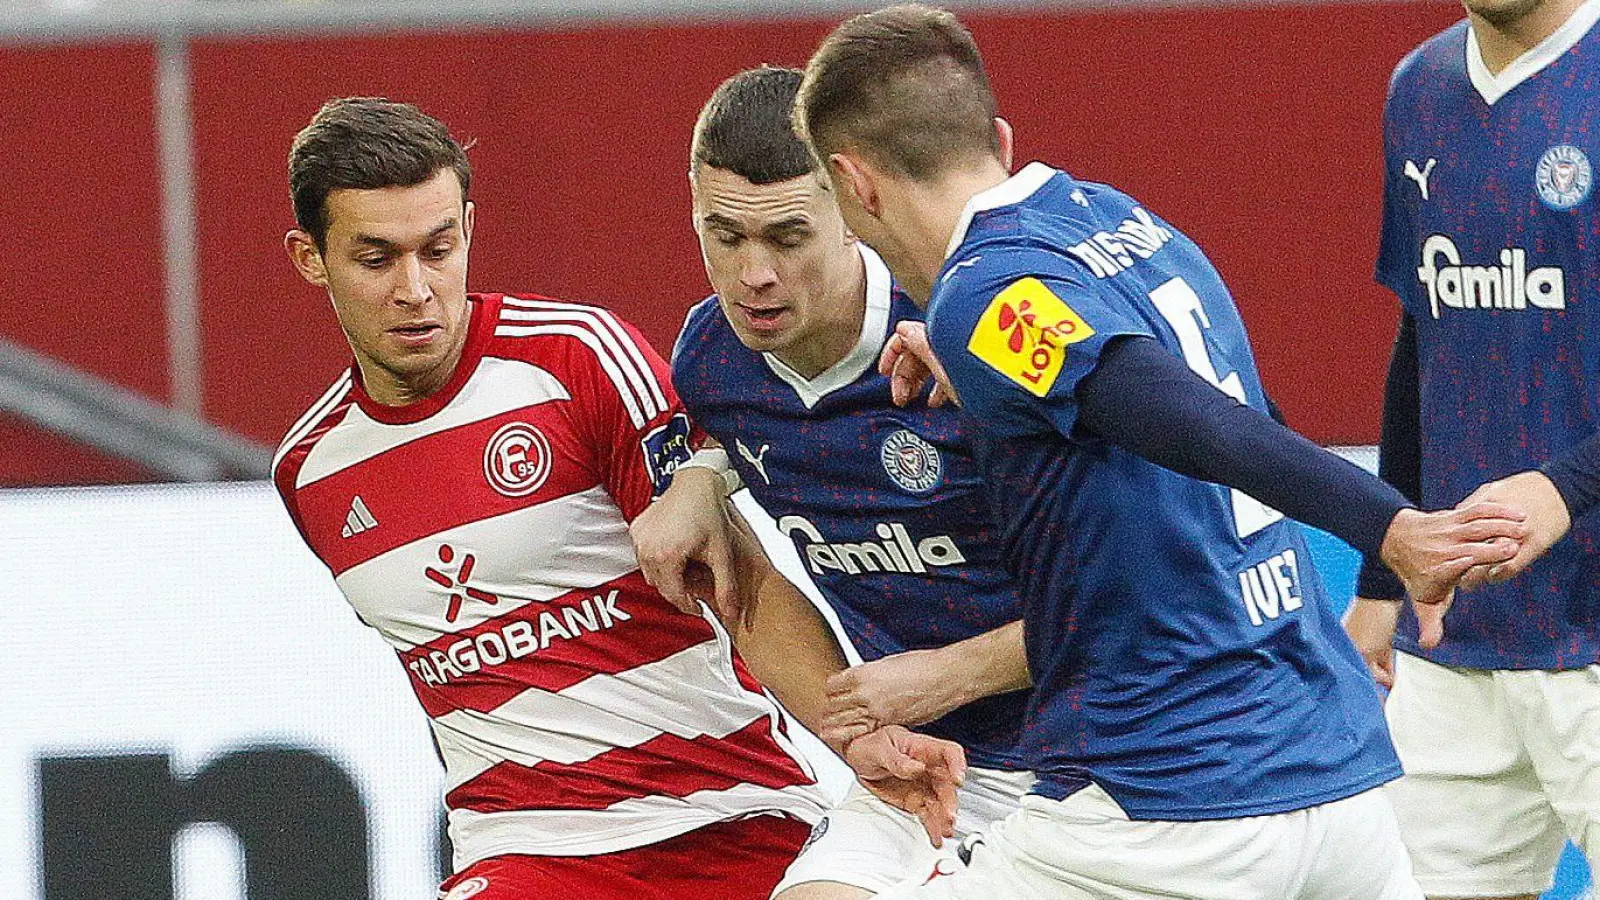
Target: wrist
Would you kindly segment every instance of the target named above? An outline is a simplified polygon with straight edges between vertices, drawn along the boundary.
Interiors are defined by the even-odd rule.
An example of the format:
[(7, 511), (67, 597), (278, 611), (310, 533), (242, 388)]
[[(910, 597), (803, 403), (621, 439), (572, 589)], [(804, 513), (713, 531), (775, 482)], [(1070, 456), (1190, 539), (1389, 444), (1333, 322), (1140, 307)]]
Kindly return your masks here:
[(724, 497), (730, 494), (743, 485), (732, 466), (729, 454), (722, 447), (706, 447), (695, 451), (688, 460), (680, 464), (674, 472), (674, 479), (681, 473), (693, 477), (701, 477), (701, 472), (716, 476), (721, 482), (720, 488)]

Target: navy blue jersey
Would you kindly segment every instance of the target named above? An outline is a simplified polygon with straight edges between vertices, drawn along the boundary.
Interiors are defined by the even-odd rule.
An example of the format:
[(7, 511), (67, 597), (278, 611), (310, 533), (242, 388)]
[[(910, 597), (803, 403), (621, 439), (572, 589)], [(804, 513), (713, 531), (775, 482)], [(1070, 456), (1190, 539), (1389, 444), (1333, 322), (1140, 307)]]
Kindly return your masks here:
[[(673, 355), (673, 379), (693, 420), (724, 446), (749, 490), (788, 537), (863, 659), (952, 644), (1020, 619), (1021, 601), (1000, 560), (997, 537), (956, 410), (894, 407), (887, 378), (877, 373), (875, 362), (896, 321), (922, 317), (916, 307), (891, 285), (888, 270), (872, 251), (861, 247), (867, 274), (867, 306), (860, 341), (842, 361), (813, 379), (805, 379), (771, 355), (751, 351), (738, 340), (713, 296), (691, 310)], [(975, 701), (918, 730), (962, 743), (975, 766), (1027, 769), (1016, 749), (1028, 693), (1021, 691)]]
[(1128, 334), (1152, 337), (1222, 391), (1264, 413), (1266, 404), (1242, 321), (1216, 271), (1192, 241), (1125, 195), (1036, 163), (975, 200), (932, 292), (929, 334), (963, 401), (1002, 527), (1004, 554), (1014, 567), (1024, 596), (1029, 660), (1036, 686), (1023, 746), (1041, 778), (1035, 792), (1059, 799), (1094, 781), (1136, 819), (1197, 820), (1279, 813), (1350, 796), (1400, 775), (1376, 693), (1326, 598), (1299, 526), (1240, 492), (1182, 476), (1096, 439), (1078, 426), (1075, 390), (1109, 342)]
[[(1595, 433), (1600, 395), (1600, 222), (1593, 190), (1600, 153), (1600, 28), (1593, 28), (1600, 4), (1589, 3), (1558, 32), (1496, 77), (1487, 74), (1465, 21), (1429, 40), (1402, 61), (1393, 78), (1385, 116), (1385, 210), (1377, 278), (1396, 293), (1416, 323), (1420, 393), (1421, 502), (1424, 508), (1452, 507), (1484, 482), (1536, 467)], [(1600, 661), (1600, 523), (1590, 516), (1527, 572), (1510, 582), (1460, 595), (1450, 613), (1444, 642), (1431, 652), (1417, 646), (1417, 621), (1407, 608), (1396, 646), (1444, 664), (1482, 668), (1577, 668)]]

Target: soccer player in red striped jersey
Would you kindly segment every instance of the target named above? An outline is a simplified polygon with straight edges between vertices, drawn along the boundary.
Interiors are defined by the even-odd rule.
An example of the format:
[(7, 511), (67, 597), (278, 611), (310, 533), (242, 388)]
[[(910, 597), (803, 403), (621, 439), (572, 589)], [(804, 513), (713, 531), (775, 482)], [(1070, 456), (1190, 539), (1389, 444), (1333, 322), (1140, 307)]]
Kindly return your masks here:
[(393, 646), (427, 715), (444, 765), (455, 873), (440, 890), (450, 900), (566, 896), (589, 898), (751, 900), (766, 897), (823, 809), (811, 769), (786, 737), (777, 708), (734, 653), (727, 633), (714, 618), (679, 612), (647, 585), (638, 571), (627, 527), (698, 441), (669, 382), (667, 367), (633, 328), (602, 308), (530, 296), (467, 293), (466, 276), (474, 213), (466, 155), (441, 123), (407, 104), (355, 97), (328, 103), (296, 138), (289, 157), (297, 227), (284, 240), (292, 263), (308, 282), (327, 290), (355, 362), (289, 431), (274, 460), (274, 480), (297, 527), (361, 617)]

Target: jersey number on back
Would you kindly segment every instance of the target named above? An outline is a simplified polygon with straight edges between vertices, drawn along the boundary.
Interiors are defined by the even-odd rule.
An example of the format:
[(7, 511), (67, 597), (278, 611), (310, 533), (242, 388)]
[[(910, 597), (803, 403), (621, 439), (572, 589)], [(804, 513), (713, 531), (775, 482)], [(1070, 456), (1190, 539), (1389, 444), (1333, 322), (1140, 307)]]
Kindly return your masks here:
[[(1203, 331), (1211, 326), (1199, 296), (1182, 278), (1173, 278), (1150, 292), (1149, 298), (1176, 334), (1186, 363), (1192, 370), (1221, 391), (1242, 404), (1248, 404), (1248, 399), (1238, 372), (1231, 372), (1225, 377), (1220, 377), (1207, 349)], [(1231, 495), (1236, 533), (1242, 539), (1281, 519), (1283, 514), (1238, 490), (1232, 488)]]

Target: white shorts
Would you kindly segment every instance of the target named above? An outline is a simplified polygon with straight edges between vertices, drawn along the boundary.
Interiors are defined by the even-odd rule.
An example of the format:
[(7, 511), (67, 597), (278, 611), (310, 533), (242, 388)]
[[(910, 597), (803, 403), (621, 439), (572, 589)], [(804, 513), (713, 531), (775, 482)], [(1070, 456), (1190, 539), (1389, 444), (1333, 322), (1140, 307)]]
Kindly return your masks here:
[(878, 895), (879, 900), (938, 897), (947, 900), (1346, 900), (1422, 900), (1389, 803), (1381, 788), (1296, 812), (1236, 819), (1194, 822), (1130, 821), (1106, 791), (1093, 785), (1059, 802), (1036, 796), (1025, 797), (1022, 810), (985, 833), (981, 844), (974, 848), (970, 865), (926, 880), (905, 882)]
[(856, 782), (844, 800), (817, 823), (810, 838), (773, 892), (774, 898), (790, 887), (811, 882), (838, 882), (874, 892), (882, 891), (916, 873), (931, 873), (942, 857), (954, 858), (960, 838), (983, 829), (1015, 812), (1036, 778), (1030, 773), (971, 767), (958, 794), (959, 801), (955, 840), (946, 839), (942, 848), (934, 848), (917, 818), (877, 798)]
[(1600, 850), (1600, 665), (1570, 671), (1457, 669), (1396, 652), (1396, 684), (1386, 704), (1386, 715), (1406, 776), (1388, 787), (1420, 882), (1431, 895), (1501, 897), (1548, 891), (1566, 838), (1571, 837), (1592, 861)]

